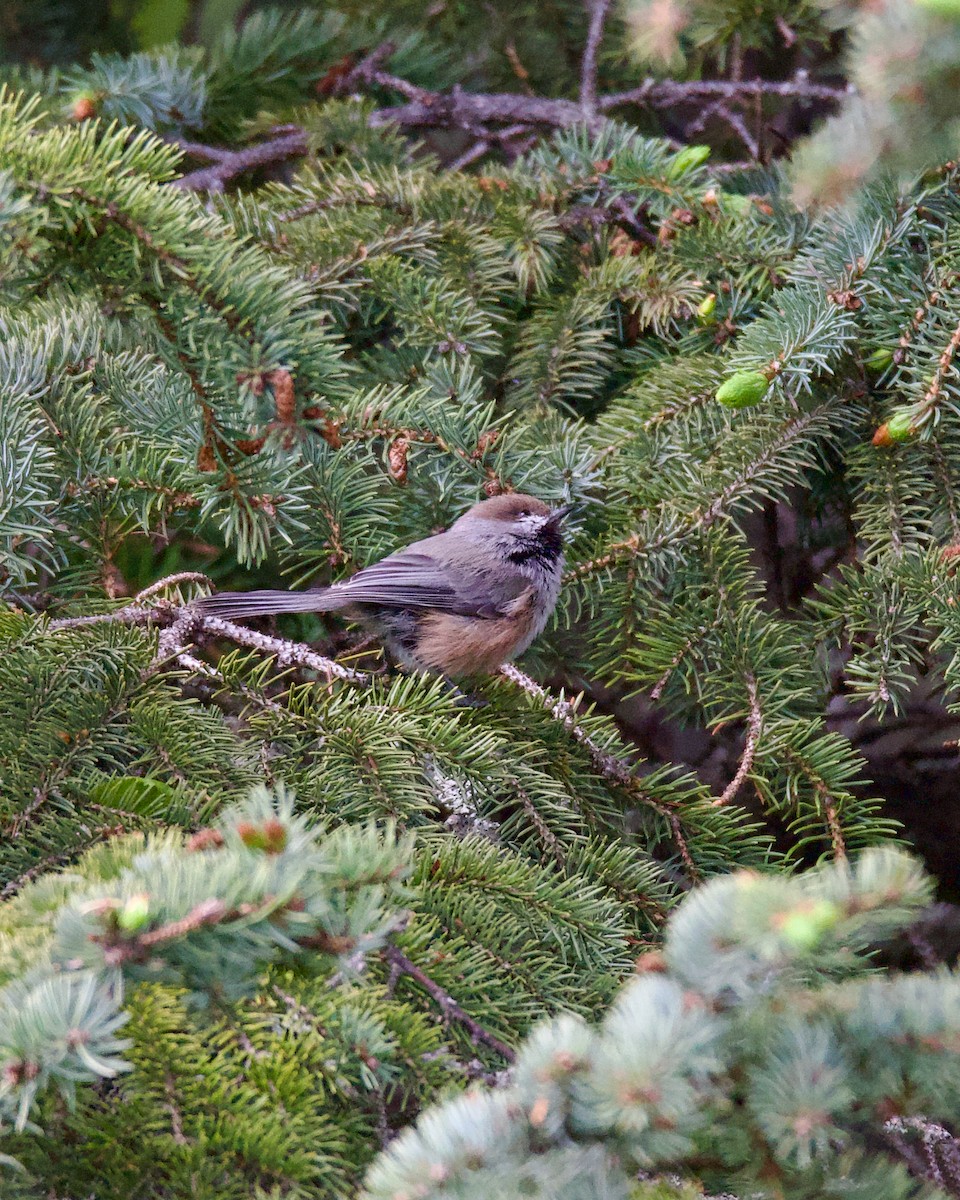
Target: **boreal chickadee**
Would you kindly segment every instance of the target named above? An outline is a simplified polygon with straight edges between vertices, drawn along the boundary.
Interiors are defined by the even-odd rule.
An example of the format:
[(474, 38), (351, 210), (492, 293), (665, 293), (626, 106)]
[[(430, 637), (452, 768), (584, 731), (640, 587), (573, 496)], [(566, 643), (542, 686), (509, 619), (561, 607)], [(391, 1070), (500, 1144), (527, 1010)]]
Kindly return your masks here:
[(563, 568), (562, 522), (571, 505), (552, 509), (536, 497), (511, 492), (480, 501), (464, 513), (448, 530), (413, 543), (331, 587), (303, 592), (273, 590), (221, 594), (196, 602), (203, 614), (232, 619), (281, 613), (341, 611), (370, 629), (398, 661), (413, 668), (433, 671), (451, 678), (490, 673), (525, 650), (543, 630), (558, 600)]

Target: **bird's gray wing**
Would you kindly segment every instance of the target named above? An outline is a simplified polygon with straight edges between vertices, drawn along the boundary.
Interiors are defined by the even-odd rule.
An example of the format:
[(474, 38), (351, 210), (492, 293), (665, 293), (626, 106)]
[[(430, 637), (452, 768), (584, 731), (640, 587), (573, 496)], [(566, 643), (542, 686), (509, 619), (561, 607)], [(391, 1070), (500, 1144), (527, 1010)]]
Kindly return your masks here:
[(421, 608), (436, 609), (460, 615), (481, 617), (497, 615), (503, 603), (512, 597), (505, 595), (501, 586), (493, 598), (481, 572), (457, 564), (452, 570), (426, 549), (408, 548), (366, 568), (348, 580), (329, 589), (330, 594), (336, 593), (343, 603), (368, 604), (393, 608)]
[(473, 554), (460, 555), (451, 563), (443, 547), (433, 548), (434, 538), (427, 538), (365, 568), (346, 581), (324, 588), (300, 592), (270, 590), (241, 593), (224, 593), (199, 600), (195, 605), (203, 615), (231, 619), (284, 613), (333, 611), (359, 605), (401, 609), (432, 609), (470, 617), (495, 617), (501, 615), (529, 584), (519, 576), (484, 572)]

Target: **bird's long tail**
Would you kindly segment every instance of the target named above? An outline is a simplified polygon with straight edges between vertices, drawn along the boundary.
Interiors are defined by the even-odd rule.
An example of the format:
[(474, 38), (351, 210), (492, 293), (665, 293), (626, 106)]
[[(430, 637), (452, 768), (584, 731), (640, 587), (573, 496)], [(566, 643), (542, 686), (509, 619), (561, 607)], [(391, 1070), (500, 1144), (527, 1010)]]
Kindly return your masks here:
[(264, 590), (245, 592), (226, 592), (199, 600), (196, 605), (203, 615), (232, 619), (287, 613), (327, 611), (343, 607), (348, 601), (333, 589), (328, 588), (302, 592), (275, 590)]

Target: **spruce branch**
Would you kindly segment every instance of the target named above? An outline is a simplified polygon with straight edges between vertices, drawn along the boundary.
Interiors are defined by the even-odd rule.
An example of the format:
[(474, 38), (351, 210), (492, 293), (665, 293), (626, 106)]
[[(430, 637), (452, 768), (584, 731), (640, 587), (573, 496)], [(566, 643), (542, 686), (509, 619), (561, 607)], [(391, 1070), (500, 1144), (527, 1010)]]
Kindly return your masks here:
[(275, 658), (279, 667), (301, 666), (324, 675), (329, 683), (335, 678), (355, 684), (367, 684), (370, 677), (365, 673), (346, 667), (332, 659), (319, 654), (307, 645), (268, 635), (217, 617), (205, 616), (199, 620), (198, 628), (207, 634), (229, 640)]
[(659, 108), (669, 108), (679, 104), (694, 103), (717, 98), (730, 101), (754, 98), (775, 97), (837, 103), (855, 92), (852, 85), (838, 86), (812, 82), (807, 72), (800, 70), (791, 80), (775, 81), (760, 79), (698, 80), (673, 80), (648, 77), (638, 87), (600, 97), (597, 104), (599, 111), (608, 112), (615, 108), (633, 104)]
[(666, 669), (654, 685), (649, 694), (651, 700), (655, 702), (660, 700), (666, 687), (677, 669), (705, 638), (718, 629), (723, 623), (725, 618), (724, 609), (725, 596), (724, 589), (720, 588), (718, 592), (719, 605), (717, 614), (710, 623), (701, 625), (693, 636), (687, 639), (683, 645), (677, 650)]
[(603, 35), (604, 26), (610, 5), (610, 0), (586, 0), (586, 7), (589, 19), (588, 29), (581, 64), (580, 103), (586, 116), (592, 116), (596, 108), (597, 62), (598, 49)]
[(941, 394), (945, 378), (951, 373), (956, 374), (954, 360), (960, 346), (960, 323), (958, 323), (951, 333), (949, 340), (938, 358), (936, 368), (933, 376), (919, 406), (918, 419), (921, 420), (934, 410), (940, 402)]
[(651, 537), (638, 532), (612, 544), (605, 553), (576, 565), (565, 574), (565, 581), (570, 582), (605, 571), (625, 561), (643, 555), (648, 555), (685, 539), (697, 532), (709, 529), (729, 513), (739, 500), (754, 489), (757, 476), (773, 467), (781, 456), (809, 436), (811, 428), (823, 419), (827, 404), (801, 414), (785, 423), (778, 435), (760, 449), (753, 459), (737, 471), (709, 501), (670, 523), (663, 531)]
[[(631, 90), (598, 96), (596, 92), (597, 55), (610, 0), (589, 0), (589, 35), (582, 60), (580, 99), (547, 98), (519, 93), (471, 93), (455, 88), (449, 92), (429, 91), (380, 68), (394, 47), (385, 42), (347, 73), (337, 86), (338, 95), (377, 88), (402, 95), (406, 102), (373, 110), (367, 121), (373, 129), (393, 125), (409, 130), (433, 128), (457, 129), (475, 136), (472, 145), (451, 164), (451, 168), (469, 165), (491, 149), (532, 131), (562, 129), (581, 124), (596, 133), (615, 109), (629, 105), (664, 111), (712, 101), (756, 160), (760, 147), (734, 106), (766, 97), (794, 99), (833, 105), (850, 95), (850, 88), (812, 82), (804, 71), (789, 80), (666, 80), (650, 78)], [(234, 150), (193, 142), (178, 142), (184, 153), (210, 164), (171, 181), (172, 186), (187, 190), (220, 192), (228, 182), (253, 169), (277, 164), (308, 153), (308, 141), (304, 130), (292, 125), (280, 127), (265, 141)]]
[(183, 190), (217, 192), (222, 191), (228, 182), (252, 170), (275, 165), (307, 153), (308, 146), (305, 132), (297, 127), (277, 133), (267, 140), (235, 150), (188, 142), (177, 143), (185, 155), (207, 160), (211, 165), (190, 172), (171, 181), (171, 185)]
[(951, 540), (954, 545), (960, 544), (960, 499), (957, 495), (956, 483), (951, 473), (942, 445), (936, 440), (931, 440), (929, 447), (930, 458), (934, 475), (945, 505), (950, 525)]
[(835, 860), (842, 861), (847, 859), (847, 847), (835, 800), (827, 783), (805, 758), (788, 746), (784, 748), (783, 753), (787, 761), (809, 780), (814, 790), (826, 824)]
[(500, 667), (500, 674), (542, 704), (585, 750), (594, 766), (601, 774), (637, 797), (660, 814), (668, 823), (679, 854), (692, 881), (700, 879), (700, 873), (692, 857), (677, 813), (670, 807), (652, 797), (626, 763), (614, 755), (604, 750), (577, 721), (576, 706), (563, 698), (558, 698), (510, 663)]
[(514, 1051), (472, 1017), (438, 984), (393, 944), (388, 944), (381, 951), (381, 956), (395, 974), (409, 976), (423, 988), (439, 1006), (447, 1019), (463, 1025), (474, 1043), (486, 1045), (506, 1061), (512, 1063), (516, 1057)]
[(730, 803), (735, 797), (752, 768), (758, 743), (762, 730), (762, 711), (759, 703), (757, 682), (753, 672), (747, 672), (744, 677), (749, 701), (749, 712), (746, 737), (743, 752), (736, 773), (721, 795), (712, 802), (716, 807)]
[[(273, 657), (281, 667), (301, 666), (324, 675), (329, 682), (336, 678), (356, 684), (368, 683), (369, 675), (344, 666), (303, 644), (265, 634), (217, 617), (204, 615), (189, 606), (175, 607), (167, 600), (153, 606), (145, 606), (143, 602), (168, 588), (187, 582), (211, 583), (207, 576), (196, 572), (182, 572), (161, 579), (139, 593), (129, 604), (110, 612), (53, 620), (47, 627), (52, 631), (107, 624), (140, 625), (159, 624), (162, 628), (154, 665), (179, 659), (193, 670), (199, 661), (186, 652), (198, 636), (221, 637)], [(210, 674), (210, 669), (205, 667), (202, 674)]]

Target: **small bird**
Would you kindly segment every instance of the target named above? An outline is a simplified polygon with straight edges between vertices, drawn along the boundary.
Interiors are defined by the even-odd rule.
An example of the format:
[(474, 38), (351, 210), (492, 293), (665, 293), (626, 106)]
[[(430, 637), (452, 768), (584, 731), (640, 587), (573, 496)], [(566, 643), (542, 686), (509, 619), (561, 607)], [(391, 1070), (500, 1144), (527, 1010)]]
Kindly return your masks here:
[(542, 631), (557, 603), (563, 570), (562, 522), (572, 505), (552, 509), (535, 497), (511, 492), (476, 503), (446, 531), (413, 543), (331, 587), (303, 592), (272, 590), (222, 594), (197, 601), (202, 614), (232, 619), (280, 613), (339, 611), (369, 628), (401, 664), (452, 678), (492, 673), (506, 661), (523, 652)]

